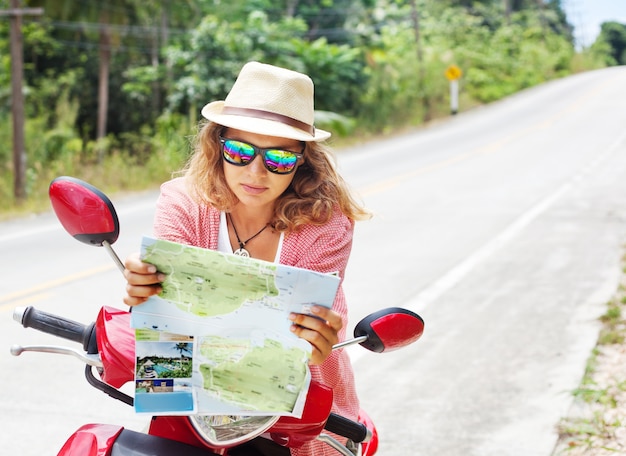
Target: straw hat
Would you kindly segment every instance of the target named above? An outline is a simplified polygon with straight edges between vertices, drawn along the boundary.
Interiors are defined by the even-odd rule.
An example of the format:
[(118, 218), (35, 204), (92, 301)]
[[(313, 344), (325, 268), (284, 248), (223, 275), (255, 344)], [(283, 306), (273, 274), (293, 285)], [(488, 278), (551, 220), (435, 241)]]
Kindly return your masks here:
[(218, 124), (237, 129), (265, 135), (288, 138), (304, 141), (321, 141), (331, 136), (330, 132), (314, 128), (314, 86), (312, 80), (304, 74), (270, 65), (257, 62), (250, 62), (244, 65), (230, 92), (224, 101), (215, 101), (205, 105), (201, 112), (206, 119)]

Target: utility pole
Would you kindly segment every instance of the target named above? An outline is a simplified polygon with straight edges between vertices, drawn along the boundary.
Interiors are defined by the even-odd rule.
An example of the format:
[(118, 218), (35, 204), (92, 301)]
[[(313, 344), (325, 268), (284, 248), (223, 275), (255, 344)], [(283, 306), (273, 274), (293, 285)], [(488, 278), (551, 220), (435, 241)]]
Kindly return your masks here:
[(22, 89), (23, 75), (23, 49), (21, 25), (21, 18), (25, 15), (43, 15), (43, 8), (20, 8), (20, 0), (11, 0), (11, 8), (7, 10), (0, 10), (0, 16), (10, 16), (10, 43), (11, 65), (12, 108), (13, 126), (13, 153), (14, 175), (14, 196), (17, 202), (23, 202), (26, 197), (26, 183), (25, 179), (26, 169), (26, 157), (24, 141), (24, 102)]
[(512, 0), (504, 0), (504, 4), (505, 14), (507, 24), (510, 24), (510, 18), (512, 11)]
[(418, 81), (418, 85), (424, 111), (422, 118), (426, 121), (430, 120), (431, 115), (430, 110), (430, 102), (428, 96), (425, 92), (425, 70), (423, 60), (423, 55), (420, 34), (419, 12), (415, 0), (410, 0), (411, 10), (411, 17), (415, 36), (417, 57), (417, 61), (419, 70)]

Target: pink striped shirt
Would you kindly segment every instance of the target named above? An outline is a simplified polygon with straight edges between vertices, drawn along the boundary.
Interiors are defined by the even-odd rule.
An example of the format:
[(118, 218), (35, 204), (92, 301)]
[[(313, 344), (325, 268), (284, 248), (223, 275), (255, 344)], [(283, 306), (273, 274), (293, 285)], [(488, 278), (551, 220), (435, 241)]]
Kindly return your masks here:
[[(187, 193), (184, 178), (177, 178), (163, 184), (157, 206), (154, 227), (154, 235), (158, 238), (209, 249), (217, 250), (220, 215), (220, 211), (210, 206), (199, 204)], [(280, 257), (280, 263), (325, 273), (338, 272), (342, 281), (351, 251), (354, 223), (340, 212), (337, 208), (329, 222), (322, 226), (307, 225), (298, 231), (285, 236)], [(358, 417), (359, 405), (354, 382), (353, 372), (347, 352), (341, 349), (334, 351), (320, 366), (310, 366), (312, 378), (332, 388), (334, 397), (333, 411), (352, 420)], [(320, 442), (313, 442), (298, 449), (291, 449), (292, 456), (329, 456), (339, 454)], [(347, 306), (341, 283), (333, 305), (334, 310), (342, 316), (343, 328), (339, 334), (339, 339), (344, 341), (347, 327)]]

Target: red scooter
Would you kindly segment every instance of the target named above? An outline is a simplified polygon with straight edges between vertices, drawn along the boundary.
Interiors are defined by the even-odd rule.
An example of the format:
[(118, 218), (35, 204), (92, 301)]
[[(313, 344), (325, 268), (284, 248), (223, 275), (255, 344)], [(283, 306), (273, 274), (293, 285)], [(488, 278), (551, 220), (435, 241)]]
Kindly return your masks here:
[[(229, 450), (262, 435), (287, 448), (297, 448), (314, 439), (324, 442), (341, 454), (347, 456), (361, 455), (370, 456), (376, 454), (378, 437), (373, 421), (361, 410), (358, 423), (330, 412), (334, 394), (331, 389), (317, 382), (311, 382), (301, 418), (270, 416), (212, 416), (202, 415), (153, 417), (147, 434), (125, 429), (121, 426), (98, 424), (87, 424), (78, 429), (66, 442), (59, 452), (58, 456), (166, 456), (183, 454), (187, 456), (229, 455)], [(14, 318), (19, 324), (81, 344), (83, 350), (54, 346), (11, 346), (11, 353), (16, 356), (26, 351), (31, 351), (72, 355), (85, 363), (85, 376), (90, 385), (114, 398), (132, 406), (135, 399), (118, 389), (135, 379), (135, 334), (130, 325), (130, 312), (111, 307), (102, 307), (94, 324), (86, 325), (28, 307), (15, 309)], [(112, 203), (101, 191), (87, 183), (71, 177), (59, 177), (50, 184), (50, 197), (54, 211), (64, 227), (74, 238), (89, 245), (104, 246), (122, 271), (124, 266), (112, 248), (119, 235), (119, 221)], [(387, 308), (374, 313), (361, 320), (354, 329), (354, 338), (337, 344), (334, 349), (356, 344), (376, 353), (393, 351), (418, 340), (424, 331), (424, 321), (416, 314), (403, 308)], [(329, 433), (345, 437), (355, 445), (350, 447), (341, 443)]]

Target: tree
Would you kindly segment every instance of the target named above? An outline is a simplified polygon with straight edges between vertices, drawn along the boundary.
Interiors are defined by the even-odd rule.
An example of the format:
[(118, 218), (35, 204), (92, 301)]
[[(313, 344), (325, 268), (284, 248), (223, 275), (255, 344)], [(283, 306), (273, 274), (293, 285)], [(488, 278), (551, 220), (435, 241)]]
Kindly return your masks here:
[(179, 342), (172, 348), (175, 350), (179, 352), (180, 353), (180, 357), (179, 364), (181, 371), (183, 368), (185, 363), (183, 363), (185, 354), (186, 353), (189, 355), (188, 358), (191, 357), (192, 353), (192, 345), (191, 343), (183, 342)]
[(606, 22), (601, 24), (601, 31), (598, 39), (606, 43), (610, 48), (610, 56), (613, 60), (612, 64), (617, 65), (622, 65), (626, 64), (626, 24), (615, 22)]
[[(136, 4), (131, 0), (110, 0), (106, 2), (87, 2), (85, 7), (77, 8), (75, 2), (71, 0), (30, 0), (30, 4), (44, 7), (47, 16), (57, 20), (72, 21), (83, 25), (81, 33), (88, 37), (95, 32), (98, 37), (99, 66), (98, 75), (98, 100), (96, 138), (100, 140), (106, 136), (109, 98), (109, 79), (112, 50), (119, 44), (121, 28), (112, 25), (125, 25), (134, 20)], [(95, 22), (98, 27), (92, 27)]]
[(179, 352), (181, 357), (181, 359), (186, 352), (190, 355), (192, 354), (192, 344), (187, 342), (178, 342), (173, 348), (173, 349)]

